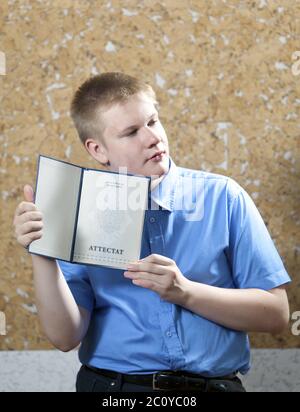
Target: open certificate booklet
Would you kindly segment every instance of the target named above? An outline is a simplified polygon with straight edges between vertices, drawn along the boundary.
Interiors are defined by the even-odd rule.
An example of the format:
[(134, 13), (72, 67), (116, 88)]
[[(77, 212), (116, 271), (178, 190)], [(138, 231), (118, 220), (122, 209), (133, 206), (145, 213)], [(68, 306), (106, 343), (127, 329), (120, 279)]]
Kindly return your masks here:
[(148, 206), (148, 195), (150, 188), (150, 177), (84, 168), (45, 156), (39, 155), (35, 196), (35, 203), (43, 215), (43, 237), (32, 242), (28, 249), (30, 253), (46, 256), (75, 263), (97, 265), (121, 269), (126, 269), (128, 263), (139, 259), (140, 255), (145, 212)]

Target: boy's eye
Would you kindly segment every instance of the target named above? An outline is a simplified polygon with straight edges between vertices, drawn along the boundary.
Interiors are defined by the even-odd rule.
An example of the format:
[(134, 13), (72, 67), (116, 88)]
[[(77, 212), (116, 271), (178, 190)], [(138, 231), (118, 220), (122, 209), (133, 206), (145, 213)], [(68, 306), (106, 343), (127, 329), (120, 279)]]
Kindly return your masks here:
[[(152, 119), (148, 124), (148, 125), (152, 126), (159, 120)], [(133, 131), (128, 134), (128, 136), (133, 136), (137, 133), (138, 129), (134, 129)]]

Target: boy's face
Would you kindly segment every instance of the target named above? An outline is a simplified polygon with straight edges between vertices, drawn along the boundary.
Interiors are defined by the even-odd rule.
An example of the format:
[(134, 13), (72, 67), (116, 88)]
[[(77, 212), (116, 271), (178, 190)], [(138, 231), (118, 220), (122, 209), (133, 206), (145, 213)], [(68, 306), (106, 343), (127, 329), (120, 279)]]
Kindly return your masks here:
[[(154, 105), (154, 101), (143, 92), (133, 96), (127, 101), (121, 104), (116, 104), (105, 111), (101, 111), (101, 119), (104, 125), (104, 130), (102, 134), (103, 143), (90, 139), (86, 140), (86, 147), (94, 158), (103, 164), (110, 162), (109, 170), (118, 171), (119, 167), (126, 167), (128, 173), (151, 176), (154, 180), (168, 172), (169, 164), (169, 153), (168, 140), (165, 131), (158, 118), (158, 113)], [(156, 158), (152, 157), (158, 152), (164, 152)]]

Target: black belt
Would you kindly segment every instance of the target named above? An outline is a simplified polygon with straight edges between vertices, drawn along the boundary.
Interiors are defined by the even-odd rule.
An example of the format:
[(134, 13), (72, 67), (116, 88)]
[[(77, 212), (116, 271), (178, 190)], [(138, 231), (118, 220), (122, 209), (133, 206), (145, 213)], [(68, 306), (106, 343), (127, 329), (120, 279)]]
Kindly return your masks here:
[(182, 371), (162, 371), (152, 374), (145, 374), (135, 375), (119, 373), (114, 371), (87, 366), (85, 367), (100, 375), (112, 378), (117, 378), (120, 374), (122, 377), (122, 382), (131, 383), (139, 385), (149, 386), (156, 390), (187, 389), (194, 389), (202, 391), (206, 391), (211, 381), (225, 381), (236, 379), (236, 373), (220, 377), (209, 378), (193, 373)]

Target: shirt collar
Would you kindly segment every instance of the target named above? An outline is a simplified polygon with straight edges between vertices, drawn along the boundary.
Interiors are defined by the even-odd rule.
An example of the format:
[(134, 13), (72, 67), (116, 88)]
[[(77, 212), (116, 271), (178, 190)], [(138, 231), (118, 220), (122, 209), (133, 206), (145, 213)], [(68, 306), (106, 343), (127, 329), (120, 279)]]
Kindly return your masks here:
[(151, 210), (159, 209), (155, 204), (160, 206), (168, 211), (172, 211), (174, 208), (174, 201), (175, 197), (176, 185), (178, 174), (177, 166), (176, 166), (171, 157), (169, 157), (169, 170), (161, 181), (156, 188), (151, 191)]

